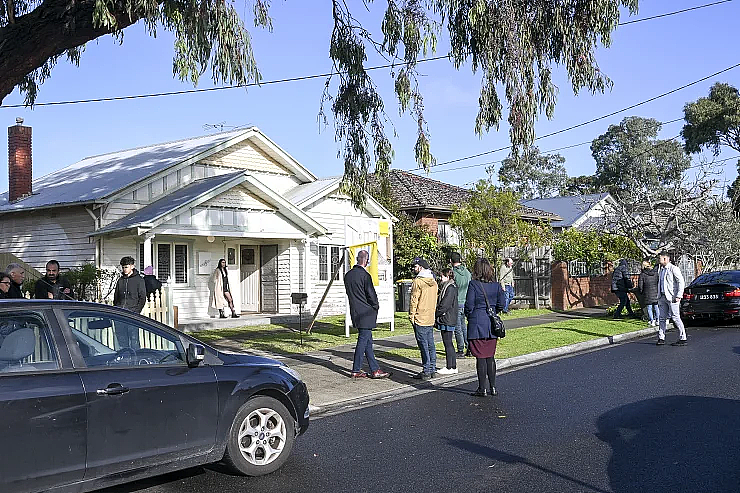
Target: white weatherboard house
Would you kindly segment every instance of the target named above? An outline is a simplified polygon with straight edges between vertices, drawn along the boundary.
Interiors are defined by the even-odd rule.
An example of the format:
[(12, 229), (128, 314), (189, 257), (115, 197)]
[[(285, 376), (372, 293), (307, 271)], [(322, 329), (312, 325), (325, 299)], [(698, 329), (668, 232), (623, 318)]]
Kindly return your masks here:
[[(297, 314), (297, 307), (291, 304), (291, 292), (307, 292), (309, 308), (317, 306), (329, 281), (333, 265), (338, 265), (344, 246), (378, 240), (381, 286), (392, 283), (392, 215), (370, 196), (362, 210), (355, 208), (347, 197), (339, 193), (339, 178), (320, 179), (255, 127), (94, 156), (32, 181), (31, 190), (24, 190), (24, 177), (30, 181), (30, 128), (19, 125), (9, 128), (10, 192), (0, 196), (0, 253), (10, 253), (41, 271), (49, 259), (56, 258), (66, 269), (89, 261), (102, 268), (115, 269), (123, 256), (134, 256), (140, 270), (151, 264), (157, 277), (170, 289), (173, 302), (178, 308), (180, 322), (209, 317), (209, 278), (221, 257), (227, 259), (232, 291), (238, 312)], [(321, 314), (345, 313), (345, 296), (340, 274), (322, 307)], [(14, 133), (27, 131), (27, 150), (23, 138), (14, 138)]]

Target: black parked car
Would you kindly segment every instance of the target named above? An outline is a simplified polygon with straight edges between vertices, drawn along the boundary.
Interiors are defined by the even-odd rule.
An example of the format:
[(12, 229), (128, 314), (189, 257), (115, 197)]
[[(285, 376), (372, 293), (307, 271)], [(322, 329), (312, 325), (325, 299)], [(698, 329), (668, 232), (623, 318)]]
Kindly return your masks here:
[(63, 492), (87, 491), (220, 460), (237, 473), (259, 476), (276, 470), (287, 460), (296, 437), (307, 429), (309, 418), (307, 388), (295, 371), (272, 359), (219, 352), (180, 332), (142, 316), (107, 305), (64, 301), (0, 300), (0, 433), (4, 450), (0, 457), (0, 493), (12, 493), (46, 491)]
[(728, 270), (707, 273), (700, 275), (684, 290), (684, 294), (680, 304), (680, 314), (684, 321), (690, 321), (728, 319), (740, 317), (740, 270)]

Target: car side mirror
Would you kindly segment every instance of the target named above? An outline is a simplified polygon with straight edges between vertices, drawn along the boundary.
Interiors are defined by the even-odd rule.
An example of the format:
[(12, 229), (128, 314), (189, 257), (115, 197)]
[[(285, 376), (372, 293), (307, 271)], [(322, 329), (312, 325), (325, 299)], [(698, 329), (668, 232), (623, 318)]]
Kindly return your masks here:
[(186, 357), (187, 363), (189, 367), (194, 368), (198, 366), (205, 358), (205, 347), (200, 344), (190, 343), (187, 349), (186, 353)]

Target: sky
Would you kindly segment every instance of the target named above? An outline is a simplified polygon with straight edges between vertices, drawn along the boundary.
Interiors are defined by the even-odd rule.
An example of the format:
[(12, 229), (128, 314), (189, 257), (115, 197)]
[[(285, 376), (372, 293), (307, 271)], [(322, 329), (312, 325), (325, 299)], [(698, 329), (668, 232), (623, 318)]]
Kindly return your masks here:
[[(43, 176), (88, 156), (213, 133), (213, 125), (223, 124), (223, 130), (253, 124), (318, 176), (338, 176), (344, 172), (331, 122), (325, 128), (318, 119), (325, 78), (308, 80), (184, 95), (110, 102), (17, 108), (6, 107), (24, 103), (17, 90), (5, 98), (0, 109), (0, 125), (11, 126), (19, 116), (33, 129), (33, 177)], [(575, 96), (562, 68), (555, 69), (555, 82), (560, 90), (553, 119), (541, 115), (536, 126), (536, 135), (543, 135), (611, 113), (740, 63), (737, 40), (740, 0), (733, 1), (663, 18), (617, 27), (610, 48), (598, 48), (597, 59), (601, 70), (613, 80), (613, 89), (593, 96), (585, 89)], [(88, 43), (79, 67), (61, 61), (40, 89), (37, 103), (165, 92), (192, 89), (193, 85), (172, 77), (173, 38), (162, 30), (152, 39), (139, 24), (126, 29), (122, 45), (109, 36)], [(256, 59), (264, 81), (327, 73), (332, 69), (328, 54), (332, 25), (330, 0), (272, 2), (273, 32), (252, 28), (250, 1), (238, 0), (236, 9), (247, 18)], [(433, 154), (440, 163), (510, 145), (506, 122), (480, 137), (474, 131), (481, 75), (472, 73), (469, 63), (457, 71), (447, 60), (420, 63), (420, 79)], [(535, 142), (544, 151), (590, 141), (627, 116), (642, 116), (667, 121), (683, 117), (683, 105), (707, 94), (712, 84), (723, 81), (740, 88), (740, 67), (626, 112)], [(371, 72), (385, 102), (389, 120), (386, 126), (395, 151), (394, 169), (416, 169), (413, 150), (416, 138), (415, 121), (408, 115), (399, 115), (388, 68)], [(466, 187), (486, 176), (487, 166), (506, 157), (509, 151), (504, 151), (433, 168), (428, 177)], [(706, 4), (712, 0), (640, 1), (640, 12), (631, 18), (623, 11), (622, 22)], [(570, 176), (594, 173), (596, 167), (587, 144), (560, 151)], [(370, 12), (364, 12), (363, 1), (351, 0), (347, 2), (369, 31), (379, 34), (384, 1), (370, 3)], [(723, 180), (732, 181), (737, 175), (735, 158), (723, 163)], [(681, 129), (681, 121), (663, 126), (660, 138), (676, 137)], [(385, 63), (378, 55), (370, 53), (366, 67)], [(446, 54), (448, 43), (443, 33), (436, 54)], [(215, 87), (207, 72), (197, 87)], [(7, 173), (0, 174), (0, 191), (7, 191)], [(723, 151), (720, 159), (737, 155), (730, 149)]]

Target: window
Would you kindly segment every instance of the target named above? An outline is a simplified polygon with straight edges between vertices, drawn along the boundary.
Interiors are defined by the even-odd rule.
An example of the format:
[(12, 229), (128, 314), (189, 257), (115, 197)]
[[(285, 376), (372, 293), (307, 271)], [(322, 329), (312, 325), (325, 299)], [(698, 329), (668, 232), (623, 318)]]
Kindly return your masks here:
[(336, 280), (343, 271), (343, 267), (340, 263), (341, 259), (341, 248), (337, 246), (319, 246), (319, 281), (328, 281), (332, 272), (337, 274)]
[(75, 337), (83, 359), (87, 367), (117, 366), (166, 365), (184, 365), (186, 361), (183, 345), (178, 337), (163, 330), (135, 320), (96, 311), (65, 310), (65, 315)]
[(175, 283), (187, 283), (187, 273), (188, 269), (187, 256), (187, 245), (175, 245)]
[(335, 281), (338, 277), (340, 272), (344, 273), (342, 267), (340, 264), (341, 259), (340, 254), (340, 248), (332, 246), (331, 249), (331, 261), (332, 273), (337, 273), (337, 277), (335, 277)]
[(327, 246), (319, 246), (319, 281), (327, 281), (329, 278), (328, 269)]
[(47, 370), (55, 370), (59, 368), (58, 361), (51, 342), (48, 325), (44, 317), (41, 313), (33, 311), (17, 311), (15, 312), (0, 312), (0, 374), (15, 372)]
[(171, 275), (171, 244), (157, 244), (157, 279), (162, 282), (167, 282)]
[(443, 220), (439, 220), (437, 227), (437, 234), (438, 238), (441, 243), (450, 243), (452, 240), (452, 230), (448, 222)]
[(164, 283), (169, 282), (173, 282), (176, 284), (188, 284), (188, 270), (189, 266), (188, 255), (188, 245), (184, 244), (164, 243), (159, 243), (156, 245), (157, 257), (157, 264), (156, 275), (158, 280)]

